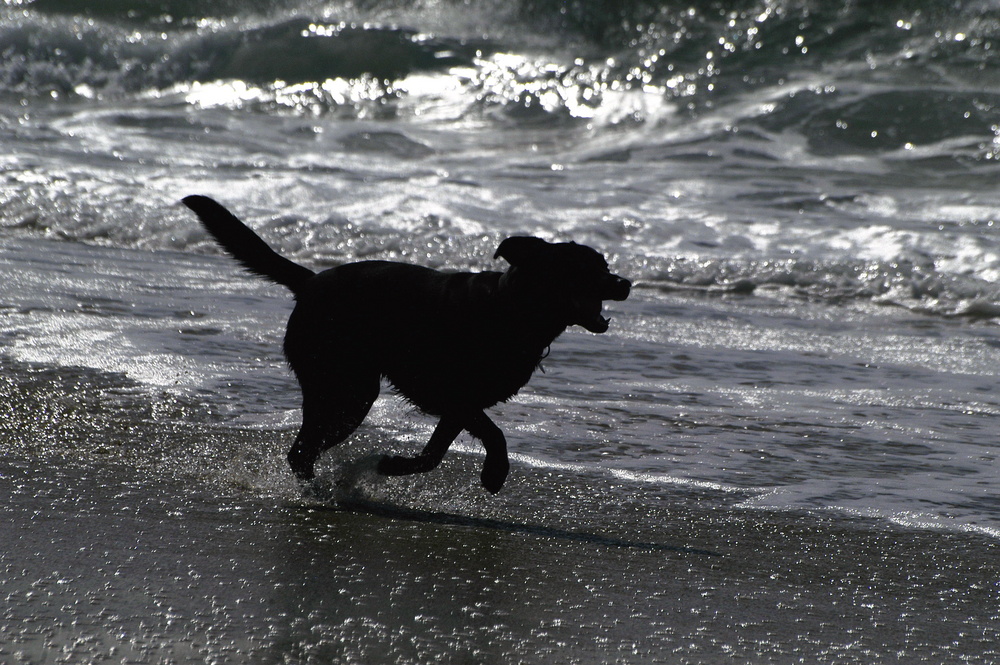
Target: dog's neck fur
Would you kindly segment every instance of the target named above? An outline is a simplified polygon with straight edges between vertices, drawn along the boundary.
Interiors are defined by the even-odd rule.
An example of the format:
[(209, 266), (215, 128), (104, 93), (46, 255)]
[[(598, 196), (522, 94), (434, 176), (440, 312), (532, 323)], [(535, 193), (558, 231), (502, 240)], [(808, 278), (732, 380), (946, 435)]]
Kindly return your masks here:
[(528, 284), (524, 282), (518, 268), (512, 267), (500, 275), (497, 286), (496, 295), (504, 310), (508, 312), (510, 337), (522, 349), (525, 356), (531, 356), (535, 366), (542, 360), (551, 344), (568, 326), (567, 322), (559, 320), (554, 314), (552, 306), (535, 296), (535, 290)]

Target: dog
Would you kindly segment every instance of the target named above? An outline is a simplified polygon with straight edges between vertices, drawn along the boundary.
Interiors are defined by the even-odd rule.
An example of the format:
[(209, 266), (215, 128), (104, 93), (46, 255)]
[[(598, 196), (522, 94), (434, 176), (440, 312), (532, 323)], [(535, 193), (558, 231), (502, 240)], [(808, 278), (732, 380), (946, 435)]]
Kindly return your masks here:
[(323, 452), (345, 440), (362, 423), (378, 395), (383, 376), (407, 401), (439, 420), (426, 446), (416, 457), (383, 456), (376, 467), (382, 475), (395, 476), (427, 472), (437, 467), (451, 444), (463, 429), (481, 442), (486, 452), (480, 483), (493, 495), (500, 490), (510, 472), (505, 436), (483, 410), (512, 398), (528, 381), (554, 341), (568, 326), (577, 325), (598, 334), (608, 331), (610, 321), (602, 316), (603, 300), (623, 301), (630, 295), (631, 281), (611, 273), (604, 257), (590, 247), (573, 243), (551, 243), (537, 237), (508, 237), (500, 243), (493, 259), (505, 259), (510, 267), (504, 272), (444, 272), (416, 265), (384, 261), (365, 261), (345, 264), (317, 273), (275, 253), (259, 236), (215, 200), (195, 195), (183, 199), (212, 237), (248, 271), (291, 289), (296, 302), (288, 321), (283, 350), (302, 391), (302, 425), (286, 458), (297, 478), (306, 483), (314, 479), (314, 465)]

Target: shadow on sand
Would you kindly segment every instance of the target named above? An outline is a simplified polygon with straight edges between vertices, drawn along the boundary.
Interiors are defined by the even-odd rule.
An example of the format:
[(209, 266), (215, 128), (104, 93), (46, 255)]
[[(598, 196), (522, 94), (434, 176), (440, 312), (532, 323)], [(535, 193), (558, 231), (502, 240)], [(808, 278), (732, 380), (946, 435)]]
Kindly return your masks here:
[(326, 504), (304, 506), (303, 510), (327, 510), (335, 512), (347, 512), (384, 518), (428, 524), (500, 531), (609, 547), (714, 557), (723, 555), (710, 550), (637, 540), (541, 525), (410, 508), (375, 501), (348, 499)]

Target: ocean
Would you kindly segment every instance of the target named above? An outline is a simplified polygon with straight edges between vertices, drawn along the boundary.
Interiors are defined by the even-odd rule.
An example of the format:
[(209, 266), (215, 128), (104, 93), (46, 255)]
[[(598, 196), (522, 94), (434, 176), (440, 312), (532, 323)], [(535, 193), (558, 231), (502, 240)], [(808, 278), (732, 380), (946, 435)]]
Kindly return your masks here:
[[(1000, 2), (984, 1), (730, 0), (481, 0), (0, 0), (0, 599), (0, 661), (13, 664), (648, 663), (997, 663), (1000, 653), (1000, 302)], [(503, 237), (526, 234), (591, 245), (635, 285), (628, 301), (608, 303), (609, 333), (567, 330), (519, 396), (488, 411), (508, 435), (512, 475), (497, 497), (478, 486), (482, 447), (465, 434), (432, 474), (386, 479), (373, 471), (380, 454), (418, 451), (435, 424), (385, 388), (366, 422), (348, 442), (321, 458), (315, 486), (300, 488), (283, 459), (301, 419), (298, 389), (279, 351), (291, 295), (244, 272), (215, 246), (179, 199), (192, 193), (213, 196), (250, 224), (279, 252), (316, 270), (368, 258), (463, 270), (503, 269), (491, 256)]]

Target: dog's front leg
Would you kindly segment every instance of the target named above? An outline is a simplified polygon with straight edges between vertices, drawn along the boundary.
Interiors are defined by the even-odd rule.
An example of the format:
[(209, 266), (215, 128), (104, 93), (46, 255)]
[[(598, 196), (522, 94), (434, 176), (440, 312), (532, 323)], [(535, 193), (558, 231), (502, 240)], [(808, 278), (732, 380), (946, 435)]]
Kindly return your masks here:
[(466, 421), (464, 429), (481, 441), (486, 451), (486, 457), (481, 474), (481, 483), (492, 494), (498, 493), (504, 483), (509, 472), (509, 463), (505, 438), (503, 433), (484, 412), (480, 411)]
[(395, 476), (427, 472), (437, 467), (450, 446), (463, 428), (461, 421), (446, 415), (440, 420), (429, 441), (419, 455), (415, 457), (395, 456), (383, 456), (378, 465), (378, 472), (384, 475)]

